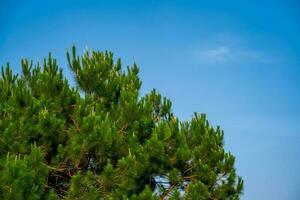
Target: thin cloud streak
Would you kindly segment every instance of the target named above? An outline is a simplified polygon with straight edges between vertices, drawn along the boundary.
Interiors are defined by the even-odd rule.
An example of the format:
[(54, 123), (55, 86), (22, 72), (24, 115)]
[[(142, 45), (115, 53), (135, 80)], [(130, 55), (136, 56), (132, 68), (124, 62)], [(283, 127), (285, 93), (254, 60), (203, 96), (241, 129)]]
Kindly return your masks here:
[(237, 47), (233, 47), (229, 45), (220, 45), (213, 48), (203, 48), (200, 50), (195, 51), (194, 55), (195, 55), (196, 60), (206, 63), (230, 63), (234, 62), (263, 63), (276, 63), (280, 62), (284, 60), (283, 58), (277, 55), (272, 55), (272, 53), (270, 52), (266, 52), (255, 50), (245, 50)]

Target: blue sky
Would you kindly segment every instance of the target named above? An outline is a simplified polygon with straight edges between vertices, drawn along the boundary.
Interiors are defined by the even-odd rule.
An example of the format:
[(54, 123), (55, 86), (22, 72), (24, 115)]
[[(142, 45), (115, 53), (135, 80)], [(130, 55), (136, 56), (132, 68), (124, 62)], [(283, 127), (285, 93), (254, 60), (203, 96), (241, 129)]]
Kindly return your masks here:
[(136, 61), (140, 67), (140, 75), (143, 82), (142, 94), (155, 88), (173, 101), (173, 110), (182, 120), (190, 119), (194, 111), (206, 113), (210, 122), (214, 125), (219, 125), (225, 130), (225, 148), (236, 156), (236, 168), (245, 181), (245, 188), (243, 200), (288, 199), (300, 199), (300, 134), (300, 23), (300, 3), (295, 0), (262, 1), (211, 1), (205, 3), (200, 1), (61, 1), (56, 0), (48, 1), (2, 1), (0, 3), (0, 64), (2, 65), (9, 61), (15, 72), (20, 71), (20, 59), (24, 57), (41, 61), (50, 50), (66, 71), (66, 75), (70, 77), (66, 64), (65, 51), (75, 43), (79, 52), (83, 52), (86, 48), (114, 51), (116, 57), (121, 57), (124, 64), (128, 65)]

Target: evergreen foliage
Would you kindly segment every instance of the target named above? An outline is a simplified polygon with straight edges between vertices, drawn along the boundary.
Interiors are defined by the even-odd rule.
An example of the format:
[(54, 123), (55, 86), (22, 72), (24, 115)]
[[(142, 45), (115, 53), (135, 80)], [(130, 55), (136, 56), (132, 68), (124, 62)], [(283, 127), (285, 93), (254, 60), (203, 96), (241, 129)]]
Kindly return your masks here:
[(67, 60), (77, 84), (75, 88), (70, 85), (50, 53), (41, 66), (22, 59), (22, 75), (14, 75), (9, 65), (2, 67), (2, 76), (0, 80), (0, 199), (8, 200), (31, 199), (76, 199), (81, 200), (94, 199), (153, 200), (164, 199), (177, 200), (181, 199), (202, 200), (238, 200), (243, 190), (243, 180), (237, 176), (234, 166), (235, 157), (223, 150), (223, 132), (219, 127), (215, 128), (209, 124), (204, 114), (195, 114), (191, 121), (180, 122), (171, 109), (171, 101), (163, 97), (155, 90), (144, 96), (140, 96), (141, 81), (138, 76), (139, 69), (136, 64), (123, 70), (119, 58), (115, 63), (112, 52), (88, 51), (82, 56), (77, 56), (74, 46), (71, 52), (67, 52)]

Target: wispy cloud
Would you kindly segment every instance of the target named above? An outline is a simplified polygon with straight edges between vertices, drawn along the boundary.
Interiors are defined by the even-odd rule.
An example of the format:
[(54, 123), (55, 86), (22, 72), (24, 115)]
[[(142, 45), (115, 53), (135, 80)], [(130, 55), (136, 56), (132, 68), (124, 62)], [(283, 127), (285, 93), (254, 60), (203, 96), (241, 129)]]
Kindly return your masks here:
[(209, 49), (204, 49), (197, 52), (197, 56), (202, 59), (204, 59), (208, 61), (212, 61), (216, 62), (223, 61), (227, 61), (232, 55), (231, 49), (227, 46), (217, 46), (217, 47)]
[(281, 60), (282, 60), (282, 58), (277, 56), (274, 56), (270, 53), (265, 52), (256, 50), (248, 50), (237, 47), (233, 47), (229, 45), (221, 45), (211, 48), (202, 48), (201, 50), (197, 50), (195, 54), (197, 59), (202, 62), (216, 63), (233, 62), (249, 62), (270, 63), (277, 62)]
[(272, 49), (267, 49), (259, 45), (260, 40), (256, 39), (255, 37), (251, 38), (245, 38), (235, 35), (223, 33), (217, 36), (213, 36), (202, 42), (202, 44), (194, 49), (194, 57), (198, 62), (205, 63), (214, 63), (218, 64), (225, 63), (279, 63), (287, 59), (279, 52)]

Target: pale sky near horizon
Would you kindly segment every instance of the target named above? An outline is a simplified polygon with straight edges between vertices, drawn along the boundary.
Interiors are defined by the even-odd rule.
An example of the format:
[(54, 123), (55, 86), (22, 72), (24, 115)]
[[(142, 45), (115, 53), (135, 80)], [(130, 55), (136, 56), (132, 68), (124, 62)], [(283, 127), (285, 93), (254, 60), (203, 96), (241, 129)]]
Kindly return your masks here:
[(131, 65), (134, 61), (140, 66), (140, 76), (142, 80), (142, 95), (154, 88), (156, 88), (173, 102), (173, 111), (182, 120), (189, 120), (195, 112), (206, 113), (208, 119), (214, 126), (219, 125), (225, 130), (225, 148), (236, 156), (236, 166), (238, 174), (242, 176), (245, 182), (245, 190), (241, 200), (300, 200), (300, 114), (300, 2), (296, 0), (256, 0), (250, 1), (241, 0), (221, 1), (213, 0), (208, 2), (186, 0), (162, 1), (139, 1), (131, 0), (115, 1), (63, 0), (33, 1), (0, 0), (0, 66), (9, 61), (15, 72), (20, 72), (20, 59), (25, 57), (35, 61), (43, 59), (50, 52), (57, 58), (60, 66), (64, 68), (67, 77), (72, 78), (67, 68), (65, 55), (66, 49), (75, 44), (79, 53), (83, 53), (85, 49), (110, 50), (123, 60), (124, 65)]

